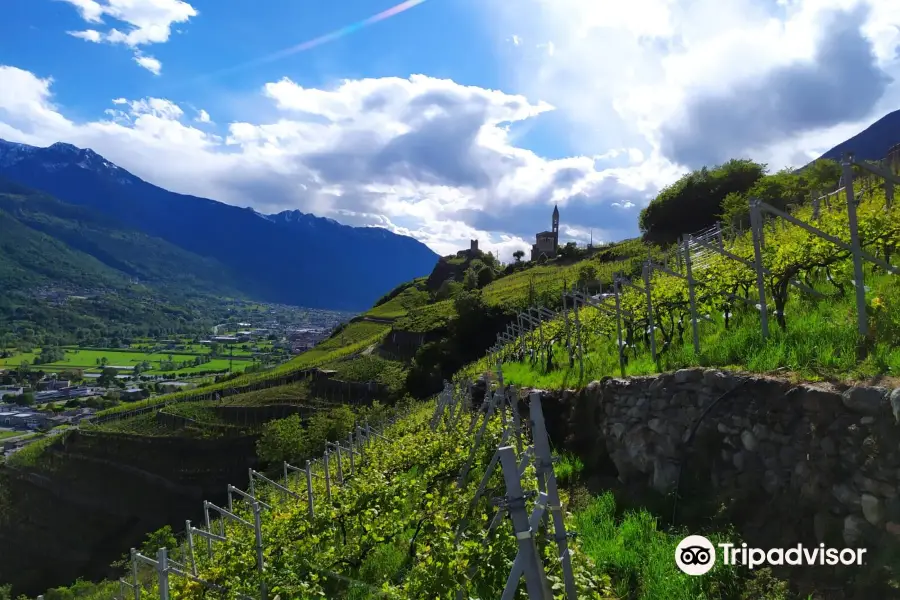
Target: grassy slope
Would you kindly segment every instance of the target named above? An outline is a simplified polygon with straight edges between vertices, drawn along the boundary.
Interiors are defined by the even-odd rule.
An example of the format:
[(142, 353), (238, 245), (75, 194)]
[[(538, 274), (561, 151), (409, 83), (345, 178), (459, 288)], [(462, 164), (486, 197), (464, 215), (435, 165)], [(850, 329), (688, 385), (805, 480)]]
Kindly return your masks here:
[[(714, 300), (701, 304), (700, 314), (708, 313), (712, 322), (699, 321), (700, 353), (694, 351), (687, 309), (671, 310), (664, 305), (676, 295), (678, 303), (685, 305), (686, 288), (666, 274), (658, 274), (653, 283), (656, 319), (684, 318), (685, 333), (653, 362), (648, 345), (641, 340), (626, 350), (625, 375), (643, 375), (695, 365), (739, 368), (759, 372), (783, 369), (807, 379), (857, 379), (900, 374), (900, 277), (864, 264), (867, 304), (871, 332), (866, 359), (858, 361), (857, 310), (853, 291), (850, 258), (840, 257), (830, 267), (831, 280), (822, 272), (811, 271), (810, 283), (824, 297), (818, 297), (790, 288), (785, 313), (786, 328), (781, 329), (770, 312), (770, 338), (762, 340), (759, 312), (738, 302), (731, 308), (732, 316), (727, 328), (721, 306)], [(553, 349), (553, 367), (549, 371), (543, 361), (508, 361), (503, 368), (508, 381), (520, 386), (543, 388), (579, 387), (605, 376), (619, 376), (621, 372), (615, 342), (615, 319), (589, 308), (581, 310), (585, 370), (582, 378), (578, 362), (569, 367), (563, 318), (544, 325), (544, 335), (558, 339)], [(764, 258), (773, 268), (812, 245), (819, 260), (835, 256), (833, 246), (810, 237), (797, 227), (778, 227), (768, 232)], [(869, 238), (881, 237), (877, 250), (882, 250), (884, 244), (900, 246), (898, 226), (900, 211), (896, 205), (886, 214), (882, 195), (877, 194), (860, 204), (861, 223)], [(753, 272), (726, 258), (716, 259), (706, 272), (694, 273), (698, 280), (707, 280), (709, 289), (726, 289), (718, 284), (729, 277), (750, 278)], [(846, 238), (845, 214), (839, 205), (832, 212), (824, 214), (818, 225)], [(628, 290), (621, 302), (644, 319), (646, 314), (643, 293)], [(746, 234), (731, 241), (732, 251), (745, 255), (753, 249)], [(492, 368), (484, 359), (466, 371), (472, 374)], [(799, 210), (799, 217), (812, 221), (808, 208)], [(575, 335), (573, 326), (569, 331), (573, 345)], [(657, 338), (657, 348), (663, 348), (663, 339)], [(772, 298), (768, 298), (769, 311), (773, 311)], [(698, 285), (698, 297), (705, 289)]]
[[(689, 328), (682, 343), (676, 343), (657, 365), (650, 361), (644, 348), (631, 352), (626, 372), (636, 374), (695, 364), (731, 365), (757, 370), (786, 366), (813, 377), (855, 372), (859, 374), (892, 372), (900, 366), (892, 344), (877, 345), (865, 363), (855, 361), (854, 305), (848, 296), (821, 301), (794, 296), (791, 302), (787, 331), (781, 332), (773, 323), (771, 339), (764, 343), (760, 340), (757, 312), (738, 313), (725, 331), (719, 315), (712, 315), (714, 323), (701, 325), (701, 354), (696, 356), (691, 348)], [(633, 598), (785, 598), (778, 586), (740, 580), (737, 571), (713, 572), (713, 577), (687, 578), (673, 567), (671, 557), (680, 533), (658, 531), (654, 518), (645, 512), (632, 513), (618, 521), (609, 495), (583, 503), (574, 517), (581, 545), (581, 560), (594, 560), (600, 588)], [(506, 364), (506, 376), (515, 383), (549, 388), (578, 385), (605, 375), (619, 374), (613, 343), (599, 333), (610, 324), (583, 312), (587, 345), (585, 378), (579, 382), (576, 369), (567, 368), (561, 343), (557, 349), (557, 363), (565, 367), (548, 373), (528, 363)], [(342, 375), (370, 378), (383, 371), (378, 358), (360, 354), (384, 337), (390, 326), (362, 321), (353, 323), (312, 352), (306, 353), (279, 368), (280, 372), (320, 364), (336, 365)], [(500, 279), (483, 289), (488, 305), (518, 308), (526, 306), (531, 295), (556, 298), (564, 280), (571, 284), (580, 264), (565, 267), (539, 266)], [(278, 555), (273, 568), (289, 590), (302, 566), (300, 556), (319, 556), (323, 551), (338, 560), (345, 549), (331, 541), (332, 521), (303, 524), (302, 507), (290, 506), (278, 521), (291, 522), (292, 541), (300, 529), (328, 542), (314, 550)], [(451, 301), (423, 305), (411, 300), (416, 294), (402, 292), (370, 315), (397, 319), (395, 324), (424, 323), (421, 330), (442, 326), (453, 314)], [(590, 261), (596, 268), (599, 280), (608, 283), (615, 271), (633, 272), (642, 257), (633, 244), (627, 248), (615, 248)], [(240, 586), (253, 585), (252, 560), (210, 561), (202, 567), (210, 577), (229, 580)], [(873, 274), (867, 282), (871, 294), (896, 307), (900, 301), (900, 289), (896, 278)], [(365, 569), (365, 560), (353, 577), (389, 579), (394, 550), (387, 549)], [(249, 541), (242, 538), (232, 546), (237, 557), (250, 551)], [(267, 535), (276, 540), (285, 534), (271, 521)], [(273, 548), (289, 548), (296, 541), (273, 542)], [(183, 597), (196, 597), (197, 589), (182, 588)], [(487, 367), (486, 362), (469, 368), (470, 374)], [(401, 452), (384, 448), (384, 459)], [(264, 374), (247, 377), (247, 381), (268, 376)], [(404, 463), (404, 467), (415, 467), (415, 461)], [(834, 291), (819, 282), (822, 291)], [(396, 472), (383, 462), (381, 467)], [(502, 553), (502, 544), (494, 549)]]
[(92, 257), (110, 269), (127, 277), (136, 277), (143, 281), (181, 291), (190, 290), (196, 292), (235, 295), (235, 291), (228, 272), (217, 262), (185, 251), (163, 240), (126, 228), (100, 213), (87, 208), (62, 202), (48, 195), (0, 180), (0, 208), (22, 225), (56, 240), (74, 250)]
[[(489, 545), (481, 543), (493, 509), (486, 495), (476, 506), (462, 544), (453, 542), (456, 528), (467, 511), (486, 466), (499, 441), (500, 417), (496, 415), (477, 454), (466, 486), (457, 490), (454, 481), (474, 441), (465, 419), (432, 432), (428, 426), (434, 403), (423, 403), (384, 433), (390, 442), (378, 440), (366, 449), (363, 461), (344, 486), (332, 485), (333, 501), (328, 509), (323, 509), (324, 483), (315, 477), (313, 487), (321, 509), (310, 520), (305, 501), (285, 500), (278, 490), (257, 486), (257, 494), (273, 507), (261, 515), (267, 565), (266, 580), (270, 594), (290, 598), (372, 598), (373, 587), (389, 598), (450, 598), (461, 584), (472, 598), (499, 597), (517, 547), (508, 519), (503, 520)], [(678, 571), (671, 558), (681, 532), (658, 532), (655, 519), (646, 512), (636, 512), (619, 521), (610, 495), (586, 503), (578, 513), (566, 515), (568, 529), (578, 529), (579, 537), (569, 542), (580, 598), (625, 597), (644, 600), (671, 599), (738, 598), (750, 588), (752, 598), (775, 600), (784, 597), (778, 589), (759, 585), (764, 576), (751, 576), (721, 565), (705, 578), (692, 578)], [(230, 526), (226, 543), (217, 545), (211, 558), (197, 551), (198, 573), (203, 579), (253, 597), (258, 587), (252, 530)], [(171, 578), (171, 598), (197, 600), (207, 597), (200, 586), (180, 578)], [(553, 539), (538, 537), (550, 583), (560, 582), (559, 562), (553, 561)], [(526, 491), (538, 488), (533, 469), (523, 477)], [(149, 574), (143, 578), (146, 594), (155, 598), (154, 583)], [(503, 489), (499, 470), (491, 477), (489, 489)], [(293, 480), (288, 486), (301, 495), (305, 493), (305, 482)], [(252, 518), (245, 504), (238, 502), (234, 511), (244, 518)], [(408, 540), (415, 534), (416, 544), (411, 553)], [(434, 526), (417, 527), (423, 519)], [(185, 560), (174, 547), (174, 558)], [(337, 537), (335, 522), (342, 523)]]

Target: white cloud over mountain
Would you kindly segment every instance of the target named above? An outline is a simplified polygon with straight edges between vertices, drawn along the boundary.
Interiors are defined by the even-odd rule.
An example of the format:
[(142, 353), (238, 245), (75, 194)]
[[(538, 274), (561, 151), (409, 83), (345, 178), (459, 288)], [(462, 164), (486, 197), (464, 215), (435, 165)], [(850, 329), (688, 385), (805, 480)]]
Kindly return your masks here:
[[(651, 157), (656, 153), (669, 161), (692, 167), (744, 154), (781, 166), (804, 163), (821, 151), (882, 114), (900, 107), (898, 47), (900, 43), (900, 3), (881, 0), (634, 0), (627, 2), (596, 2), (592, 0), (491, 0), (483, 5), (500, 39), (513, 32), (525, 39), (543, 41), (519, 52), (507, 52), (518, 88), (554, 104), (569, 121), (571, 142), (585, 153), (607, 148), (636, 147)], [(544, 40), (553, 42), (553, 54), (547, 54)]]
[[(85, 122), (70, 118), (71, 111), (54, 103), (52, 75), (0, 66), (0, 138), (41, 145), (64, 141), (91, 148), (135, 174), (165, 188), (271, 212), (294, 208), (356, 225), (371, 224), (410, 234), (444, 254), (465, 246), (472, 237), (505, 257), (533, 242), (533, 233), (548, 227), (553, 202), (560, 203), (563, 237), (586, 241), (635, 235), (638, 210), (662, 187), (690, 168), (745, 155), (777, 167), (803, 163), (899, 105), (900, 4), (871, 0), (633, 0), (624, 4), (591, 0), (490, 0), (481, 4), (514, 79), (502, 92), (424, 76), (350, 80), (328, 89), (307, 89), (287, 78), (268, 83), (259, 92), (276, 112), (274, 117), (215, 125), (203, 109), (158, 98), (115, 98), (103, 118)], [(125, 12), (138, 0), (64, 0), (76, 6), (89, 24), (110, 16), (131, 24), (130, 34), (102, 33), (103, 39), (133, 45), (167, 40), (171, 25), (197, 15), (191, 6), (177, 0), (144, 0), (146, 12)], [(557, 134), (568, 138), (578, 155), (550, 160), (517, 143), (516, 128), (552, 112), (566, 124)]]

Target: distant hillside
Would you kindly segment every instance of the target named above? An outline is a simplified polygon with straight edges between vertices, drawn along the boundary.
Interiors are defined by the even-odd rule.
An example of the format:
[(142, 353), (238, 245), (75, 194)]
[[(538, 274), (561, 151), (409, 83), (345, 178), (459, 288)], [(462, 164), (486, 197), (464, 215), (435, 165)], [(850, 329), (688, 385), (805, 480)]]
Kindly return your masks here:
[(900, 143), (900, 109), (885, 116), (858, 134), (827, 151), (820, 158), (840, 160), (846, 151), (852, 151), (858, 159), (867, 160), (879, 160), (884, 159), (891, 147)]
[(0, 176), (40, 189), (64, 201), (94, 209), (129, 228), (162, 240), (223, 267), (222, 276), (246, 295), (262, 300), (318, 308), (362, 310), (400, 283), (430, 273), (438, 256), (418, 241), (377, 228), (354, 228), (294, 211), (272, 216), (206, 199), (173, 193), (143, 181), (90, 150), (59, 143), (44, 149), (0, 140)]
[(88, 287), (99, 284), (117, 287), (135, 281), (181, 294), (185, 293), (239, 295), (234, 286), (234, 278), (222, 264), (185, 251), (170, 243), (129, 228), (93, 209), (65, 203), (44, 193), (33, 190), (0, 177), (0, 208), (6, 219), (4, 231), (17, 232), (2, 243), (0, 263), (9, 266), (0, 279), (6, 288), (16, 288), (39, 279)]

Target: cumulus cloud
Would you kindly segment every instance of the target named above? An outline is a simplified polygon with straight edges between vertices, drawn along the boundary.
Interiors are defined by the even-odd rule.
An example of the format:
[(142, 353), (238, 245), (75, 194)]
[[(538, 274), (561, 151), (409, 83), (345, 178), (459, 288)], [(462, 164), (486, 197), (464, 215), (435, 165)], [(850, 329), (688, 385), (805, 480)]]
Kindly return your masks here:
[[(604, 242), (637, 234), (637, 211), (688, 168), (744, 155), (777, 167), (803, 164), (900, 105), (900, 3), (877, 0), (639, 0), (599, 3), (594, 0), (487, 0), (478, 5), (493, 29), (510, 77), (500, 92), (420, 75), (349, 80), (328, 89), (306, 88), (286, 78), (268, 83), (259, 93), (273, 106), (275, 117), (214, 124), (204, 111), (161, 98), (117, 99), (101, 118), (81, 123), (68, 119), (66, 108), (54, 105), (50, 75), (0, 67), (0, 137), (43, 145), (61, 140), (95, 149), (126, 169), (165, 188), (270, 212), (298, 209), (358, 225), (377, 225), (417, 237), (441, 253), (452, 252), (478, 237), (481, 247), (500, 251), (503, 258), (531, 245), (534, 233), (548, 228), (553, 204), (560, 204), (563, 240)], [(89, 26), (79, 37), (131, 46), (168, 40), (171, 26), (197, 15), (189, 4), (176, 0), (64, 0), (75, 6)], [(516, 134), (553, 111), (575, 155), (549, 160), (518, 143)], [(131, 25), (123, 34), (103, 21), (112, 18)]]
[(552, 56), (544, 45), (530, 53), (504, 53), (516, 88), (554, 104), (566, 119), (572, 146), (587, 154), (607, 153), (611, 148), (630, 148), (648, 157), (661, 154), (670, 165), (694, 167), (744, 155), (778, 166), (808, 161), (900, 104), (900, 62), (900, 3), (880, 0), (638, 0), (603, 4), (590, 0), (524, 0), (518, 3), (490, 0), (479, 5), (501, 41), (513, 32), (528, 39), (548, 40), (553, 46)]
[(107, 42), (113, 44), (122, 44), (134, 49), (136, 63), (158, 76), (162, 65), (157, 59), (143, 55), (137, 50), (140, 46), (168, 42), (174, 24), (184, 23), (199, 14), (191, 4), (182, 0), (60, 0), (74, 6), (85, 21), (91, 24), (104, 24), (104, 17), (108, 17), (120, 23), (119, 27), (113, 26), (104, 32), (94, 28), (81, 31), (69, 31), (70, 35), (95, 43)]
[(743, 81), (725, 91), (699, 94), (689, 99), (681, 119), (663, 126), (660, 132), (666, 155), (681, 164), (696, 168), (705, 164), (718, 163), (745, 151), (762, 149), (784, 138), (866, 118), (893, 80), (877, 64), (872, 42), (864, 37), (860, 29), (870, 11), (864, 5), (847, 12), (837, 11), (830, 13), (817, 41), (813, 57), (774, 68), (761, 77)]
[(279, 110), (279, 117), (266, 122), (235, 122), (215, 127), (206, 112), (187, 105), (190, 117), (182, 106), (164, 98), (114, 99), (102, 119), (78, 123), (66, 117), (65, 110), (52, 104), (52, 80), (16, 68), (0, 66), (0, 98), (0, 138), (40, 145), (63, 141), (91, 148), (138, 176), (174, 191), (207, 197), (269, 213), (297, 209), (357, 225), (377, 225), (418, 238), (443, 254), (468, 246), (468, 239), (478, 238), (483, 248), (499, 251), (504, 259), (533, 242), (533, 234), (549, 227), (553, 203), (560, 203), (564, 237), (587, 242), (586, 232), (594, 226), (598, 242), (603, 228), (611, 240), (636, 233), (636, 211), (616, 209), (613, 217), (602, 211), (613, 203), (642, 203), (650, 192), (640, 171), (659, 157), (641, 164), (600, 170), (592, 156), (547, 160), (510, 142), (508, 127), (554, 109), (548, 104), (517, 95), (421, 76), (344, 81), (332, 89), (307, 89), (286, 78), (266, 85), (260, 92)]
[(155, 75), (159, 75), (161, 71), (162, 66), (160, 61), (153, 57), (144, 55), (136, 52), (134, 59), (138, 64)]

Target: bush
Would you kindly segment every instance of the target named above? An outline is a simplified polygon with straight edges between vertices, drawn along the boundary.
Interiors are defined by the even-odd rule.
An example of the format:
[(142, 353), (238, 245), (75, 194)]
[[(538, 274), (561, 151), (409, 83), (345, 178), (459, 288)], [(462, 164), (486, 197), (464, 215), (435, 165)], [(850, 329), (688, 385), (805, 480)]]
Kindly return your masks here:
[(640, 214), (639, 225), (646, 240), (660, 243), (673, 242), (681, 235), (699, 230), (715, 224), (722, 212), (722, 206), (726, 196), (732, 193), (745, 194), (765, 174), (766, 165), (748, 160), (732, 160), (710, 169), (706, 167), (685, 175), (673, 184), (663, 189)]

